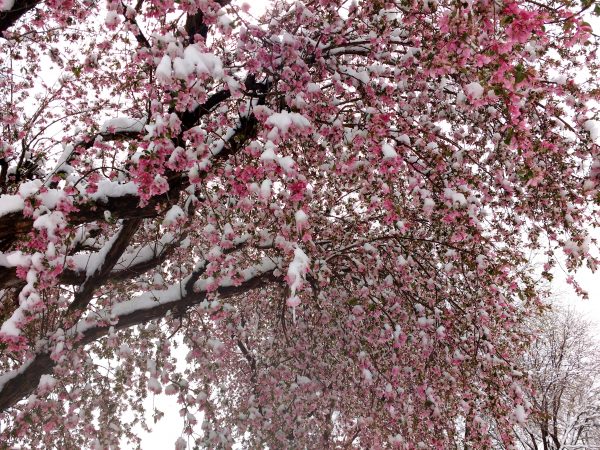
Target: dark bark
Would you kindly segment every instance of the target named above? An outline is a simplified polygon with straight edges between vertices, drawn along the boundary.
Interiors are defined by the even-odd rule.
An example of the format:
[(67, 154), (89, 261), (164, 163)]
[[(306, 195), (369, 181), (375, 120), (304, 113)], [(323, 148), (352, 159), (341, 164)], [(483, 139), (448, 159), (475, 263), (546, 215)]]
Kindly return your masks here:
[(55, 364), (48, 353), (43, 353), (36, 356), (28, 367), (18, 375), (4, 384), (0, 392), (0, 412), (14, 405), (22, 399), (29, 395), (39, 384), (40, 379), (42, 375), (50, 373)]
[(182, 123), (182, 130), (188, 130), (197, 124), (200, 118), (210, 113), (211, 110), (224, 101), (231, 97), (230, 91), (226, 90), (221, 90), (210, 96), (205, 103), (196, 107), (195, 110), (182, 112), (179, 117)]
[(0, 161), (0, 194), (4, 194), (5, 192), (5, 185), (7, 178), (8, 167), (9, 167), (8, 163), (5, 158), (1, 158)]
[(204, 22), (204, 17), (202, 12), (199, 12), (193, 15), (188, 15), (186, 19), (185, 29), (188, 36), (188, 44), (194, 44), (196, 41), (196, 35), (201, 36), (204, 40), (207, 37), (209, 28)]
[(125, 221), (118, 233), (102, 264), (98, 267), (96, 272), (87, 277), (74, 297), (74, 300), (69, 307), (69, 311), (78, 310), (83, 310), (89, 304), (97, 288), (106, 282), (111, 271), (127, 248), (131, 239), (141, 224), (142, 219), (137, 218)]
[(41, 0), (15, 0), (14, 4), (10, 11), (6, 11), (0, 12), (0, 37), (7, 30), (12, 26), (25, 14), (36, 6)]
[[(72, 226), (97, 221), (104, 221), (104, 211), (109, 211), (114, 219), (155, 218), (160, 212), (161, 206), (169, 204), (177, 200), (181, 185), (181, 179), (178, 174), (171, 178), (171, 189), (167, 193), (154, 197), (144, 206), (139, 206), (140, 198), (136, 195), (126, 195), (118, 197), (109, 197), (106, 202), (100, 201), (78, 206), (79, 210), (68, 217), (68, 221)], [(33, 219), (26, 217), (20, 212), (7, 214), (0, 217), (0, 243), (13, 242), (19, 236), (32, 231)]]
[[(185, 28), (188, 38), (188, 44), (192, 44), (197, 41), (196, 36), (197, 35), (201, 36), (204, 41), (208, 35), (209, 27), (204, 21), (204, 17), (203, 12), (199, 11), (195, 14), (186, 16)], [(222, 6), (225, 6), (232, 2), (229, 0), (216, 0), (216, 2)]]

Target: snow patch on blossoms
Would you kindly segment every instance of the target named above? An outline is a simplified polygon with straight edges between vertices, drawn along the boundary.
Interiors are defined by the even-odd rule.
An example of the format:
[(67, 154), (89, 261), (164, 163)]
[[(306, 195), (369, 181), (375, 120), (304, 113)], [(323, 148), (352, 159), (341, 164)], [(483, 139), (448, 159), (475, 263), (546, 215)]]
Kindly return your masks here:
[(270, 198), (271, 195), (272, 183), (270, 179), (266, 179), (264, 180), (263, 180), (260, 186), (260, 190), (259, 195), (261, 200), (266, 201)]
[(224, 350), (225, 346), (225, 345), (221, 340), (211, 338), (207, 340), (208, 347), (209, 346), (210, 347), (212, 351), (218, 353)]
[(383, 156), (383, 158), (387, 160), (396, 158), (397, 157), (397, 153), (393, 146), (386, 142), (383, 142), (381, 145)]
[(158, 81), (165, 84), (171, 81), (172, 69), (172, 60), (168, 55), (164, 55), (156, 69), (156, 77)]
[(473, 82), (468, 84), (464, 87), (464, 91), (467, 96), (473, 99), (478, 99), (482, 97), (484, 92), (484, 88), (477, 82)]
[(459, 193), (449, 188), (445, 188), (444, 190), (444, 194), (445, 198), (451, 201), (453, 205), (463, 206), (467, 206), (467, 201), (465, 197), (462, 193)]
[[(21, 330), (22, 324), (25, 319), (25, 311), (30, 305), (30, 302), (26, 301), (32, 296), (30, 296), (25, 302), (21, 303), (19, 307), (13, 313), (9, 319), (5, 320), (0, 328), (0, 335), (6, 336), (17, 337), (21, 335)], [(38, 300), (36, 298), (31, 300)]]
[(265, 148), (260, 157), (261, 162), (262, 161), (274, 161), (278, 158), (277, 157), (275, 153), (275, 146), (272, 141), (271, 143), (270, 141), (265, 144)]
[(168, 227), (177, 223), (177, 221), (185, 216), (184, 211), (177, 205), (173, 205), (165, 215), (164, 220), (163, 218), (162, 224), (164, 227)]
[(148, 381), (147, 386), (149, 390), (155, 394), (160, 394), (162, 390), (162, 387), (160, 383), (156, 378), (152, 377), (148, 379)]
[(27, 266), (31, 260), (31, 255), (25, 254), (21, 251), (15, 251), (8, 254), (0, 254), (0, 265), (7, 267)]
[(35, 194), (38, 192), (42, 185), (41, 180), (34, 180), (22, 183), (19, 187), (19, 193), (24, 199)]
[(187, 444), (185, 440), (181, 437), (179, 437), (176, 442), (175, 445), (175, 449), (178, 450), (184, 450), (187, 448)]
[(32, 226), (36, 229), (41, 230), (45, 230), (49, 238), (53, 241), (57, 239), (57, 233), (62, 230), (67, 226), (65, 215), (61, 212), (53, 211), (50, 213), (39, 216), (34, 222)]
[(409, 136), (405, 134), (400, 134), (402, 135), (397, 136), (397, 141), (407, 146), (410, 146), (411, 144), (411, 140)]
[(295, 214), (295, 220), (297, 231), (300, 233), (306, 228), (308, 227), (308, 217), (306, 213), (302, 210), (298, 210)]
[(274, 162), (282, 168), (284, 172), (288, 173), (292, 173), (294, 169), (295, 165), (294, 159), (290, 156), (279, 156), (275, 153), (276, 145), (271, 141), (267, 141), (265, 144), (265, 148), (260, 157), (260, 161), (267, 163)]
[(165, 395), (175, 395), (178, 391), (178, 389), (176, 385), (174, 384), (169, 384), (165, 389)]
[(309, 120), (301, 114), (293, 112), (282, 111), (282, 112), (271, 114), (266, 121), (266, 124), (272, 127), (271, 131), (268, 134), (268, 140), (275, 141), (283, 135), (287, 134), (290, 129), (293, 126), (299, 129), (304, 130), (310, 128), (311, 124)]
[(53, 376), (48, 374), (45, 374), (40, 377), (40, 380), (38, 386), (40, 393), (44, 394), (48, 393), (54, 389), (58, 382), (57, 381)]
[(512, 415), (515, 422), (519, 424), (523, 424), (526, 422), (527, 416), (525, 409), (524, 409), (523, 405), (517, 405), (514, 410)]
[(122, 197), (128, 195), (137, 195), (138, 191), (137, 185), (133, 182), (121, 183), (115, 181), (103, 180), (97, 184), (97, 189), (93, 194), (89, 194), (89, 198), (95, 201), (100, 201), (107, 202), (109, 197)]
[(115, 11), (111, 11), (113, 10), (107, 12), (105, 19), (105, 24), (107, 28), (112, 30), (116, 28), (120, 22), (120, 18), (119, 14)]
[(295, 165), (295, 163), (294, 159), (290, 156), (285, 156), (283, 157), (279, 157), (277, 160), (278, 165), (282, 168), (284, 172), (288, 173), (292, 173), (294, 169)]
[(45, 252), (36, 252), (30, 256), (18, 251), (4, 257), (3, 265), (10, 267), (17, 267), (18, 277), (26, 280), (26, 285), (19, 291), (19, 305), (2, 325), (0, 329), (0, 334), (11, 339), (21, 336), (21, 330), (24, 325), (35, 318), (39, 312), (45, 310), (47, 306), (42, 296), (38, 290), (54, 282), (57, 276), (62, 270), (62, 264), (57, 257), (57, 252), (60, 252), (62, 232), (67, 226), (66, 214), (73, 209), (66, 192), (60, 190), (44, 188), (40, 179), (22, 183), (19, 187), (18, 196), (10, 196), (4, 204), (4, 212), (15, 208), (26, 209), (25, 199), (31, 198), (31, 203), (36, 208), (30, 212), (33, 219), (32, 228), (37, 231), (32, 241), (32, 247), (38, 250), (45, 248)]
[(22, 211), (25, 206), (22, 196), (6, 194), (1, 196), (0, 197), (0, 216)]
[[(186, 80), (193, 73), (200, 75), (207, 75), (215, 79), (221, 79), (224, 75), (221, 59), (214, 54), (201, 52), (195, 45), (189, 45), (184, 51), (183, 57), (178, 57), (173, 60), (173, 69), (175, 77), (182, 80)], [(164, 64), (161, 68), (161, 77), (166, 78), (168, 61), (164, 61)]]
[(588, 120), (583, 123), (583, 129), (589, 133), (592, 140), (595, 141), (600, 137), (600, 121), (596, 120)]
[(388, 440), (390, 444), (394, 447), (398, 447), (399, 446), (404, 442), (400, 434), (395, 434), (397, 435), (389, 436)]
[(296, 294), (299, 287), (300, 287), (309, 268), (310, 260), (306, 254), (298, 247), (294, 251), (294, 258), (288, 267), (287, 276), (290, 289), (290, 296), (287, 301), (287, 306), (294, 308), (300, 304), (300, 299)]
[(37, 194), (42, 186), (42, 182), (38, 180), (26, 182), (21, 184), (17, 195), (12, 195), (8, 194), (0, 196), (0, 216), (22, 211), (25, 207), (25, 199), (36, 194), (36, 198), (42, 206), (49, 210), (55, 209), (62, 200), (67, 200), (67, 196), (64, 191), (56, 189), (47, 189), (43, 192)]
[(116, 118), (110, 119), (101, 124), (100, 131), (102, 133), (114, 132), (112, 133), (127, 132), (140, 132), (144, 130), (146, 119), (140, 119), (125, 117), (120, 117)]
[(64, 191), (59, 189), (47, 189), (46, 191), (39, 193), (36, 197), (41, 203), (41, 205), (51, 210), (57, 208), (61, 201), (68, 201), (68, 197)]

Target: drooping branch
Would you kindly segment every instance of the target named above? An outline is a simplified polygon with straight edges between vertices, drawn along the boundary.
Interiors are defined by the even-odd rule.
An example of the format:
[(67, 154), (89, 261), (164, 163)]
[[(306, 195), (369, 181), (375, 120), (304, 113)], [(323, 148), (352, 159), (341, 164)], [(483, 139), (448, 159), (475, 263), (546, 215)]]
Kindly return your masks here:
[[(157, 301), (150, 304), (142, 303), (138, 309), (130, 300), (131, 310), (121, 315), (116, 323), (112, 325), (108, 324), (99, 325), (88, 328), (80, 333), (80, 338), (76, 341), (75, 346), (80, 347), (98, 340), (108, 334), (110, 328), (119, 330), (142, 324), (165, 317), (169, 311), (183, 311), (204, 301), (207, 297), (207, 291), (186, 293), (181, 285), (181, 296), (167, 301)], [(5, 411), (33, 392), (38, 386), (42, 375), (51, 373), (56, 363), (47, 351), (35, 356), (30, 362), (26, 363), (19, 369), (0, 376), (0, 411)], [(259, 273), (236, 286), (223, 286), (216, 291), (220, 298), (227, 298), (239, 296), (278, 280), (273, 274), (273, 266), (267, 270)]]
[[(151, 45), (147, 38), (143, 33), (137, 21), (134, 16), (132, 16), (127, 13), (124, 14), (125, 19), (131, 26), (131, 30), (140, 46), (146, 48), (150, 49)], [(126, 10), (126, 5), (122, 3), (124, 9)]]

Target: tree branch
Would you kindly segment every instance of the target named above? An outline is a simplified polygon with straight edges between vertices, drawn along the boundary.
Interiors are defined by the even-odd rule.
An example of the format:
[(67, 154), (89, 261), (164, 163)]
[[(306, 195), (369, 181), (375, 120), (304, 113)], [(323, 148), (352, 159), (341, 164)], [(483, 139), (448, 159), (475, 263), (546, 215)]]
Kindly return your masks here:
[(104, 282), (105, 282), (111, 271), (121, 256), (127, 248), (131, 239), (141, 224), (142, 218), (138, 218), (125, 221), (106, 254), (104, 259), (91, 275), (85, 279), (80, 289), (75, 295), (74, 301), (69, 306), (69, 311), (80, 310), (84, 309), (92, 299), (95, 291)]
[(0, 12), (0, 36), (13, 25), (19, 19), (25, 14), (36, 6), (41, 0), (16, 0), (12, 8), (8, 11)]
[[(183, 176), (175, 173), (169, 180), (170, 191), (154, 197), (143, 207), (139, 206), (139, 195), (129, 194), (117, 197), (109, 197), (106, 201), (100, 200), (80, 206), (78, 211), (67, 218), (71, 225), (78, 225), (104, 219), (104, 211), (109, 211), (114, 219), (155, 218), (159, 213), (157, 206), (174, 202), (178, 198)], [(22, 212), (18, 211), (0, 216), (0, 243), (7, 241), (13, 241), (20, 235), (28, 233), (33, 228), (33, 219), (23, 216)]]
[[(164, 245), (162, 249), (151, 258), (143, 260), (137, 263), (133, 262), (130, 265), (124, 266), (121, 261), (117, 262), (110, 273), (106, 277), (106, 281), (122, 281), (135, 278), (143, 274), (149, 270), (164, 262), (178, 245), (173, 243)], [(18, 288), (26, 283), (16, 276), (16, 268), (12, 267), (0, 267), (0, 289)], [(75, 285), (81, 285), (85, 280), (86, 276), (85, 271), (81, 270), (64, 269), (59, 276), (58, 284)], [(115, 270), (118, 266), (120, 270)]]

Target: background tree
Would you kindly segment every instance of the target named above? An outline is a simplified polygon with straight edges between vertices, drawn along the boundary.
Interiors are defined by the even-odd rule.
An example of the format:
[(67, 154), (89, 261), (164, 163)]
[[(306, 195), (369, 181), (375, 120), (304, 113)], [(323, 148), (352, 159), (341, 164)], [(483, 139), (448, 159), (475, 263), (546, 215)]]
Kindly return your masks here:
[[(263, 18), (252, 18), (247, 7), (224, 0), (139, 0), (135, 2), (76, 0), (1, 0), (0, 5), (0, 189), (0, 310), (2, 443), (32, 447), (105, 448), (136, 440), (133, 429), (143, 420), (142, 399), (163, 389), (181, 404), (182, 435), (176, 446), (293, 448), (445, 448), (458, 440), (456, 424), (463, 423), (469, 446), (489, 447), (491, 427), (508, 446), (514, 424), (524, 422), (528, 404), (516, 363), (528, 340), (527, 318), (537, 313), (543, 293), (526, 262), (532, 250), (547, 255), (546, 277), (558, 251), (568, 254), (568, 268), (596, 264), (586, 229), (597, 221), (599, 171), (596, 40), (582, 16), (594, 3), (507, 1), (319, 1), (272, 2)], [(176, 342), (186, 346), (185, 365), (176, 365)]]
[(538, 327), (539, 335), (526, 354), (524, 364), (530, 373), (533, 391), (528, 398), (532, 405), (532, 415), (528, 418), (527, 425), (520, 430), (519, 439), (525, 448), (532, 449), (592, 448), (600, 446), (600, 349), (593, 325), (572, 309), (558, 309), (545, 316)]

